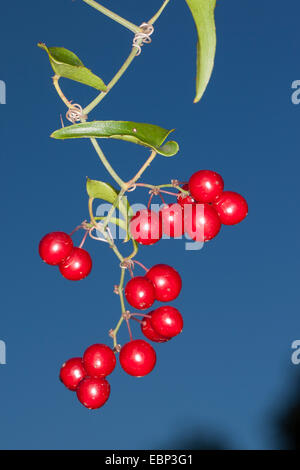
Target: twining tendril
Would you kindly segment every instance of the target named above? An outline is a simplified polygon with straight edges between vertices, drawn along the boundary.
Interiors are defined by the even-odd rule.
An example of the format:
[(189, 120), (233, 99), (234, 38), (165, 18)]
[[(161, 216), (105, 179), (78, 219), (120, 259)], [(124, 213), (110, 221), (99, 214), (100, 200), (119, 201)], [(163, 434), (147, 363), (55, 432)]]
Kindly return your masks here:
[(130, 259), (124, 259), (120, 264), (121, 269), (128, 269), (129, 272), (132, 278), (134, 277), (133, 272), (134, 264), (132, 260)]
[(132, 192), (136, 190), (137, 185), (135, 184), (134, 184), (126, 190), (128, 191), (126, 192)]
[(120, 264), (120, 268), (123, 269), (133, 268), (134, 266), (133, 260), (129, 259), (124, 259)]
[(153, 33), (154, 29), (153, 25), (143, 22), (140, 26), (141, 32), (136, 33), (133, 40), (133, 47), (137, 47), (137, 51), (136, 56), (140, 55), (143, 44), (148, 44), (152, 41), (150, 37)]
[(79, 122), (83, 119), (86, 119), (87, 117), (83, 112), (83, 111), (82, 107), (78, 104), (72, 104), (72, 105), (68, 110), (66, 114), (66, 117), (71, 123), (76, 124), (74, 123)]
[(89, 229), (89, 236), (93, 239), (97, 241), (105, 242), (106, 243), (110, 243), (107, 240), (101, 237), (96, 236), (91, 233), (95, 230), (98, 230), (99, 232), (99, 228), (95, 226), (93, 226), (93, 227)]

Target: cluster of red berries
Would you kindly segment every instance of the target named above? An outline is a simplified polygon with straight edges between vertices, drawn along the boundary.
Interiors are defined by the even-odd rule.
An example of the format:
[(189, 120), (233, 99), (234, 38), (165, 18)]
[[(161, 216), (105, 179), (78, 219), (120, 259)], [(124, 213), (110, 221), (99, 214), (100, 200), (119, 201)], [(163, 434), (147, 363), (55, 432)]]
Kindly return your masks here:
[[(127, 284), (125, 288), (125, 295), (126, 299), (130, 305), (139, 310), (143, 310), (151, 307), (156, 299), (161, 302), (169, 302), (178, 297), (182, 287), (182, 282), (179, 274), (173, 267), (163, 264), (157, 264), (147, 271), (144, 277), (138, 276), (131, 279)], [(145, 316), (141, 326), (142, 333), (149, 339), (155, 342), (165, 342), (176, 336), (182, 331), (183, 325), (183, 320), (179, 311), (175, 308), (169, 305), (155, 309)]]
[(91, 257), (87, 251), (79, 247), (74, 247), (72, 239), (67, 233), (61, 232), (51, 232), (43, 237), (39, 245), (39, 254), (43, 261), (50, 265), (58, 265), (60, 272), (66, 279), (76, 281), (85, 278), (90, 272), (92, 268), (92, 261)]
[[(116, 353), (119, 352), (120, 365), (127, 374), (137, 377), (143, 377), (152, 371), (156, 363), (156, 352), (149, 342), (142, 339), (133, 340), (129, 323), (131, 317), (140, 323), (141, 331), (145, 338), (157, 343), (164, 343), (178, 335), (183, 330), (183, 320), (180, 312), (174, 307), (166, 305), (157, 308), (146, 314), (123, 312), (122, 314), (127, 323), (130, 337), (130, 341), (122, 346), (116, 344), (116, 330), (110, 330), (115, 344), (114, 350), (104, 344), (95, 344), (86, 349), (82, 357), (73, 358), (64, 363), (60, 371), (60, 379), (69, 390), (76, 391), (78, 399), (88, 409), (97, 409), (104, 405), (110, 394), (110, 385), (106, 378), (116, 367)], [(179, 192), (176, 204), (165, 204), (158, 214), (148, 209), (137, 212), (130, 222), (131, 235), (136, 241), (144, 245), (150, 245), (161, 239), (163, 233), (171, 237), (180, 237), (186, 232), (193, 240), (204, 242), (214, 238), (220, 230), (222, 224), (231, 225), (239, 223), (247, 216), (248, 210), (247, 202), (240, 194), (230, 191), (224, 191), (224, 181), (218, 173), (208, 170), (202, 170), (193, 174), (188, 183), (182, 186), (186, 193)], [(127, 301), (134, 309), (141, 310), (150, 309), (156, 300), (160, 302), (170, 302), (177, 298), (182, 288), (182, 282), (179, 274), (173, 267), (163, 264), (158, 264), (147, 270), (144, 276), (133, 277), (131, 268), (129, 268), (132, 277), (125, 286), (125, 296)], [(69, 280), (79, 280), (85, 278), (92, 270), (92, 261), (88, 252), (82, 248), (85, 238), (79, 247), (74, 247), (71, 236), (63, 232), (52, 232), (43, 237), (39, 245), (39, 253), (44, 262), (51, 265), (57, 265), (62, 275)], [(131, 260), (132, 264), (137, 263), (143, 266), (139, 262)], [(142, 317), (141, 321), (136, 316)]]
[[(105, 344), (94, 344), (85, 351), (82, 358), (78, 357), (70, 359), (64, 363), (60, 371), (60, 379), (69, 390), (76, 391), (78, 400), (86, 407), (90, 409), (97, 409), (104, 405), (110, 396), (110, 385), (106, 378), (114, 369), (116, 365), (115, 352)], [(135, 277), (128, 282), (125, 289), (125, 296), (129, 303), (138, 309), (145, 309), (152, 305), (155, 299), (162, 301), (171, 301), (179, 295), (182, 283), (180, 276), (176, 270), (167, 265), (160, 264), (152, 267), (144, 277), (140, 276)], [(158, 343), (166, 342), (180, 333), (183, 327), (183, 320), (181, 314), (176, 308), (169, 306), (163, 306), (145, 315), (140, 323), (142, 332), (146, 338)], [(121, 347), (119, 357), (120, 364), (123, 370), (131, 376), (142, 377), (150, 373), (156, 365), (156, 353), (153, 347), (146, 340), (136, 339), (128, 342)]]
[(130, 225), (130, 230), (133, 237), (138, 243), (145, 245), (150, 245), (155, 243), (161, 239), (163, 234), (173, 237), (181, 237), (185, 231), (193, 240), (200, 242), (205, 242), (210, 240), (216, 236), (219, 232), (222, 224), (227, 225), (234, 225), (242, 221), (248, 215), (248, 206), (246, 201), (240, 194), (230, 191), (224, 191), (224, 182), (220, 174), (210, 170), (200, 170), (191, 176), (188, 184), (183, 185), (182, 189), (189, 192), (188, 196), (180, 192), (177, 197), (177, 204), (167, 204), (157, 213), (148, 209), (138, 211), (131, 220)]
[(78, 399), (84, 406), (90, 409), (96, 409), (104, 405), (108, 399), (110, 394), (110, 385), (106, 378), (114, 369), (116, 364), (115, 352), (105, 344), (94, 344), (86, 349), (82, 358), (78, 357), (70, 359), (63, 364), (60, 371), (60, 379), (67, 388), (72, 391), (76, 391)]

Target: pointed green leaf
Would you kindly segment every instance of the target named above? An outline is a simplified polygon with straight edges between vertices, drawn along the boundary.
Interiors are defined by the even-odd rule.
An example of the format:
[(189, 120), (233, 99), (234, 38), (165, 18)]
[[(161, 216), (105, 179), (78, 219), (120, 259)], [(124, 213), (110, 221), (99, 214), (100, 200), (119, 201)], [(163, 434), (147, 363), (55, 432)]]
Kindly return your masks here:
[[(92, 180), (88, 178), (86, 186), (88, 194), (90, 198), (95, 198), (104, 200), (110, 203), (110, 204), (114, 204), (119, 193), (120, 192), (108, 183), (96, 180)], [(123, 198), (120, 204), (116, 207), (123, 215), (125, 220), (123, 220), (124, 224), (124, 231), (125, 229), (128, 235), (128, 227), (129, 219), (132, 215), (132, 211), (128, 200), (125, 202)]]
[(196, 88), (196, 94), (194, 102), (199, 102), (205, 91), (210, 79), (214, 65), (216, 46), (216, 32), (214, 14), (216, 4), (216, 0), (186, 0), (187, 3), (192, 13), (196, 26), (198, 35), (197, 54), (197, 65)]
[(54, 71), (57, 76), (67, 78), (79, 82), (97, 89), (102, 91), (106, 91), (107, 87), (101, 79), (86, 68), (79, 58), (72, 52), (64, 48), (58, 47), (47, 47), (44, 43), (39, 43), (38, 46), (46, 51), (49, 57), (50, 63)]
[(161, 155), (169, 157), (174, 155), (178, 152), (179, 148), (178, 144), (172, 140), (162, 145), (172, 130), (167, 130), (158, 126), (142, 123), (123, 121), (94, 121), (74, 125), (73, 125), (62, 128), (54, 132), (51, 136), (56, 139), (85, 138), (111, 138), (123, 140), (131, 142), (151, 148)]
[(105, 182), (94, 180), (87, 178), (86, 189), (87, 187), (87, 192), (90, 198), (95, 198), (102, 199), (112, 204), (113, 204), (118, 194), (118, 191), (111, 185)]

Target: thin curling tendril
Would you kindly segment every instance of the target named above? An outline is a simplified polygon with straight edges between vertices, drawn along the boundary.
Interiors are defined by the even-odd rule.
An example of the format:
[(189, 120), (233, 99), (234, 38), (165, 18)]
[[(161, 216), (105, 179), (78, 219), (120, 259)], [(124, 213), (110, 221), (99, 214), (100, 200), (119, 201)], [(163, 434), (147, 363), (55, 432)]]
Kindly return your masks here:
[(136, 33), (134, 37), (132, 46), (137, 48), (137, 51), (136, 56), (140, 55), (142, 49), (140, 48), (145, 44), (150, 44), (153, 40), (149, 37), (153, 34), (154, 30), (154, 26), (145, 22), (140, 25), (141, 32)]

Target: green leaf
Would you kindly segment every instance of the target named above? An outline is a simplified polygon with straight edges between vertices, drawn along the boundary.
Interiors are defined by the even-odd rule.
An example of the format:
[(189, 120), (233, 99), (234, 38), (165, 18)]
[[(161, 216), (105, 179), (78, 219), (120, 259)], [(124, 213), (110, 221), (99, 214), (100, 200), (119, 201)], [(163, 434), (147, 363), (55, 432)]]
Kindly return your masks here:
[[(88, 194), (90, 198), (95, 198), (104, 200), (112, 204), (114, 204), (119, 193), (120, 192), (108, 183), (96, 180), (92, 180), (88, 178), (86, 186)], [(116, 208), (123, 214), (124, 218), (123, 222), (124, 226), (122, 226), (128, 235), (128, 226), (129, 220), (132, 215), (132, 210), (127, 199), (127, 205), (123, 198), (121, 202)]]
[(167, 157), (175, 155), (178, 151), (179, 147), (177, 143), (173, 141), (170, 141), (162, 145), (172, 130), (167, 130), (158, 126), (142, 123), (123, 121), (93, 121), (74, 125), (73, 125), (62, 128), (52, 133), (51, 137), (58, 139), (83, 138), (111, 138), (123, 140), (148, 147), (160, 154)]
[(87, 180), (86, 189), (87, 187), (87, 192), (90, 198), (95, 198), (102, 199), (112, 204), (113, 204), (115, 200), (118, 195), (118, 191), (111, 185), (102, 181), (92, 180), (88, 178)]
[(196, 88), (196, 94), (194, 102), (199, 102), (205, 91), (210, 79), (214, 65), (216, 46), (216, 33), (214, 13), (216, 4), (216, 0), (186, 0), (187, 3), (192, 13), (196, 26), (198, 35), (197, 54), (197, 65)]
[(106, 91), (107, 87), (101, 79), (90, 71), (74, 53), (64, 48), (58, 47), (52, 47), (48, 48), (45, 44), (39, 42), (38, 46), (47, 52), (49, 57), (50, 63), (55, 73), (58, 77), (62, 77), (70, 79), (79, 82), (97, 89), (97, 90)]

